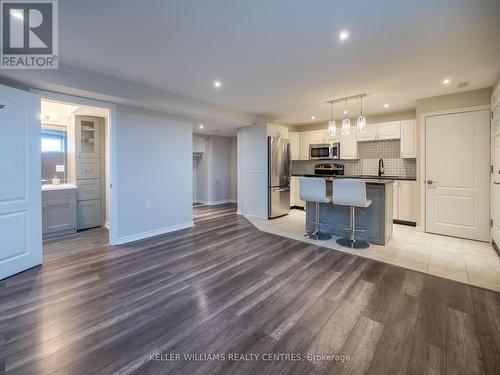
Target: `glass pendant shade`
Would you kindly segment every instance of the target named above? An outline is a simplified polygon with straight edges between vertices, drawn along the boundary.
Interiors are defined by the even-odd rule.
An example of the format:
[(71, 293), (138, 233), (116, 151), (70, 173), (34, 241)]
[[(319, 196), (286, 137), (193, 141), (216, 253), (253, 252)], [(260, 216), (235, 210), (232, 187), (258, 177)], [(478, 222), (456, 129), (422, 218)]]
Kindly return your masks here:
[(361, 114), (358, 118), (357, 123), (357, 129), (358, 133), (365, 133), (366, 131), (366, 117), (362, 115)]
[(336, 123), (334, 120), (330, 120), (328, 124), (328, 136), (331, 137), (336, 137), (337, 135)]
[(350, 129), (350, 122), (349, 117), (348, 119), (347, 116), (342, 120), (342, 135), (349, 135)]

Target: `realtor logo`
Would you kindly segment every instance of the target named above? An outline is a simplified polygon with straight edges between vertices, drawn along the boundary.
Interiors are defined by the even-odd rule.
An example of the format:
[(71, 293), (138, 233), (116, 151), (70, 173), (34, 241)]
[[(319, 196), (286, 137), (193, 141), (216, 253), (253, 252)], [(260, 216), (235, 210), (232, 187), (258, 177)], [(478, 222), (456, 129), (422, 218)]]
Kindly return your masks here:
[(58, 69), (58, 5), (57, 0), (0, 0), (1, 40), (0, 68), (5, 69)]

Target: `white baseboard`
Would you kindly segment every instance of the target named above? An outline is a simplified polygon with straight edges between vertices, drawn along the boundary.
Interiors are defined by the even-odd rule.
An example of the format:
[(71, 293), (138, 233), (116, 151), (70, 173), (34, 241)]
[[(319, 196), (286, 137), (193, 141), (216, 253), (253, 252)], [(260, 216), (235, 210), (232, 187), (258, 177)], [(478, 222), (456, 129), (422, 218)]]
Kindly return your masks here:
[(194, 227), (194, 222), (192, 221), (187, 222), (171, 226), (157, 229), (149, 231), (131, 235), (116, 238), (114, 245), (119, 245), (140, 240), (160, 235), (168, 233), (187, 228)]
[(218, 205), (230, 203), (237, 203), (237, 201), (232, 199), (224, 199), (226, 200), (212, 201), (207, 201), (199, 200), (196, 202), (205, 205)]
[(259, 219), (268, 220), (268, 217), (258, 215), (250, 214), (243, 214), (243, 217), (257, 218)]

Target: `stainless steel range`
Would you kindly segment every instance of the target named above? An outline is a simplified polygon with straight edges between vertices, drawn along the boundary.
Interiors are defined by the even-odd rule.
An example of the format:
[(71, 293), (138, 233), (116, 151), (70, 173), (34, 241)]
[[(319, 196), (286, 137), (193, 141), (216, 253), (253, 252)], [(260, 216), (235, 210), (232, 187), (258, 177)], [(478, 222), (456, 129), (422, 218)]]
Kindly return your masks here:
[(319, 163), (321, 164), (316, 164), (314, 169), (315, 175), (324, 175), (329, 176), (344, 175), (344, 166), (343, 164), (333, 163)]

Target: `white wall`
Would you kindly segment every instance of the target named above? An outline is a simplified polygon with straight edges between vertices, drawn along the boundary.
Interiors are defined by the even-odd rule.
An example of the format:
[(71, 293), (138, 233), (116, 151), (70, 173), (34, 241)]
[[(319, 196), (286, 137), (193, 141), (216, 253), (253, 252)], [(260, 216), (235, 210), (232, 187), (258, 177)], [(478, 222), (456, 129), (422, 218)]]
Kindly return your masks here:
[[(190, 122), (186, 122), (157, 113), (118, 105), (117, 110), (116, 148), (117, 180), (117, 230), (118, 242), (122, 243), (186, 227), (192, 226), (192, 131)], [(151, 208), (146, 208), (147, 200), (151, 200)]]

